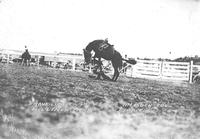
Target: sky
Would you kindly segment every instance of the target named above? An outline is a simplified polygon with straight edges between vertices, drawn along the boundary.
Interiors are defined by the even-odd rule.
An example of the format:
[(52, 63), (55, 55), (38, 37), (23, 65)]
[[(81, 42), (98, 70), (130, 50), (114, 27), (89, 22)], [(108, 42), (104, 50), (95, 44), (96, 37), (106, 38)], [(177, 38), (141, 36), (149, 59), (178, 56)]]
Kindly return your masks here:
[(20, 50), (24, 50), (24, 46), (27, 45), (30, 51), (41, 52), (65, 52), (82, 53), (83, 48), (85, 48), (89, 42), (98, 39), (103, 39), (108, 38), (109, 43), (114, 45), (115, 49), (120, 52), (123, 56), (126, 54), (130, 57), (163, 58), (174, 58), (182, 56), (189, 56), (200, 55), (200, 1), (196, 0), (0, 0), (0, 48)]

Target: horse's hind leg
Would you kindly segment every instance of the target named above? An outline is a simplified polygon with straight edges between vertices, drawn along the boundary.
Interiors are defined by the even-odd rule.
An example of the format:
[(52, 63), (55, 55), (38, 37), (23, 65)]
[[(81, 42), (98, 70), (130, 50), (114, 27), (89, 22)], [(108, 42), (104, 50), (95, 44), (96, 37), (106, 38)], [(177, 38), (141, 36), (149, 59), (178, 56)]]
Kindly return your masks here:
[(117, 69), (116, 76), (116, 77), (114, 81), (116, 81), (118, 79), (119, 75), (119, 71)]
[(114, 74), (112, 78), (112, 81), (114, 81), (115, 76), (116, 72), (114, 70)]
[(114, 74), (112, 78), (112, 81), (116, 81), (115, 78), (116, 80), (117, 73), (117, 69), (114, 68)]

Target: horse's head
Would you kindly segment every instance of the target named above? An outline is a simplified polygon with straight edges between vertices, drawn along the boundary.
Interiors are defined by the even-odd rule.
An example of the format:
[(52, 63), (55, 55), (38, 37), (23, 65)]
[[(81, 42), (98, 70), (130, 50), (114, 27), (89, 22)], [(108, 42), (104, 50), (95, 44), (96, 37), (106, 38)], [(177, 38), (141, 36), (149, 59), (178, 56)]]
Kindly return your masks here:
[(90, 52), (85, 49), (83, 49), (84, 53), (85, 64), (89, 64), (91, 62), (92, 56), (91, 52)]

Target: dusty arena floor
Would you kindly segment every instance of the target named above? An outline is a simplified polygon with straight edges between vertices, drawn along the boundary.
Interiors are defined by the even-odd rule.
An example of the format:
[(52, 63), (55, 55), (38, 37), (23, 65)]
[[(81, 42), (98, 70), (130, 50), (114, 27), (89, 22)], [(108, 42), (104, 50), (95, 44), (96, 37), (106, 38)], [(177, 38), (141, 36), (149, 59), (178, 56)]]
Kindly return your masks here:
[(74, 72), (63, 70), (50, 69), (42, 67), (25, 67), (15, 64), (10, 65), (4, 64), (0, 64), (0, 138), (3, 139), (200, 139), (200, 86), (196, 84), (178, 83), (172, 83), (164, 81), (158, 81), (134, 78), (127, 78), (121, 75), (117, 82), (102, 81), (89, 78), (87, 73), (81, 72)]

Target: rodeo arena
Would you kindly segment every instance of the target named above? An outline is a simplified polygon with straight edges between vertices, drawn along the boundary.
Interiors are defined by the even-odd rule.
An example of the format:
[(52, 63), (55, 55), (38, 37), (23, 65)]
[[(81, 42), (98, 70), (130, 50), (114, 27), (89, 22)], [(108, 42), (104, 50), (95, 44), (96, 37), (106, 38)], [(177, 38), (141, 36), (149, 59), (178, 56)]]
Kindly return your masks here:
[(0, 125), (0, 139), (200, 139), (200, 84), (200, 73), (200, 65), (195, 65), (194, 61), (186, 62), (177, 62), (161, 60), (146, 60), (124, 57), (106, 40), (95, 40), (87, 45), (82, 54), (68, 53), (46, 53), (29, 51), (26, 45), (24, 51), (3, 49), (0, 50)]

